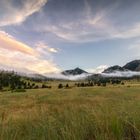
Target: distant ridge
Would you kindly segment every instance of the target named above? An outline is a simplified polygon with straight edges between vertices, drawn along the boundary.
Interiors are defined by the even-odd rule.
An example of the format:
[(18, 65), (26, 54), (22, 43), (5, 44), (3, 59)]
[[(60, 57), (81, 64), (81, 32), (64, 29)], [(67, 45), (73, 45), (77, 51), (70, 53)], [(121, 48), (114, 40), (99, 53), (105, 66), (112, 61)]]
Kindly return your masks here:
[(62, 74), (66, 76), (72, 75), (77, 76), (75, 75), (87, 74), (89, 73), (85, 71), (77, 67), (77, 68), (69, 70), (66, 70), (61, 73)]
[(136, 60), (132, 61), (128, 63), (124, 66), (122, 67), (131, 71), (135, 71), (139, 72), (140, 70), (140, 60)]
[(118, 65), (114, 65), (116, 66), (112, 66), (104, 70), (103, 73), (112, 73), (116, 71), (120, 71), (123, 72), (128, 70)]
[(121, 67), (122, 66), (116, 65), (112, 66), (106, 69), (101, 73), (97, 74), (98, 73), (89, 73), (82, 69), (78, 67), (74, 69), (68, 70), (66, 70), (60, 73), (51, 73), (45, 74), (31, 73), (33, 72), (29, 73), (20, 72), (16, 71), (0, 70), (1, 73), (15, 73), (15, 74), (20, 76), (24, 78), (29, 78), (37, 80), (53, 80), (60, 79), (58, 80), (75, 79), (85, 79), (89, 77), (91, 77), (93, 79), (97, 79), (105, 76), (106, 77), (130, 77), (139, 76), (140, 78), (140, 60), (134, 60)]
[(128, 63), (122, 67), (117, 65), (113, 66), (110, 67), (104, 70), (103, 73), (112, 73), (117, 71), (122, 72), (129, 71), (136, 72), (140, 72), (140, 60), (136, 60), (132, 61)]

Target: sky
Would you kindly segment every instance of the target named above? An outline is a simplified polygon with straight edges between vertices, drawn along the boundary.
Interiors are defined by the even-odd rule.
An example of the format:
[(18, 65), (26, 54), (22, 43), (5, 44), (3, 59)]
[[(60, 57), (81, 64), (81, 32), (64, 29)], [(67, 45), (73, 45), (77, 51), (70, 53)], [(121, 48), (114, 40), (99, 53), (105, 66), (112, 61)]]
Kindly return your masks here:
[(90, 72), (99, 72), (108, 67), (114, 65), (118, 65), (122, 66), (128, 62), (135, 59), (140, 59), (140, 0), (68, 0), (0, 0), (0, 68), (3, 69), (14, 70), (22, 72), (33, 72), (42, 74), (47, 73), (55, 73), (67, 69), (72, 69), (76, 67), (79, 67)]

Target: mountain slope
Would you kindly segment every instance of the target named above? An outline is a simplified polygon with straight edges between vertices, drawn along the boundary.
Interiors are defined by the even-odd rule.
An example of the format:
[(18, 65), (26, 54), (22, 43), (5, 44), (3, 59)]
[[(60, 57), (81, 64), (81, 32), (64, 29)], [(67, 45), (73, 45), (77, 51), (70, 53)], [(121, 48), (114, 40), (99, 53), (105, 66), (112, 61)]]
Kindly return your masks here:
[(63, 71), (62, 74), (67, 76), (70, 75), (78, 75), (85, 74), (89, 73), (79, 68), (75, 68), (75, 69)]
[(116, 71), (118, 71), (122, 72), (127, 71), (126, 69), (120, 66), (116, 65), (111, 67), (110, 67), (104, 70), (103, 73), (112, 73)]
[(131, 71), (138, 71), (136, 72), (140, 71), (140, 60), (136, 60), (132, 61), (128, 63), (124, 66), (122, 67), (125, 69), (127, 69)]

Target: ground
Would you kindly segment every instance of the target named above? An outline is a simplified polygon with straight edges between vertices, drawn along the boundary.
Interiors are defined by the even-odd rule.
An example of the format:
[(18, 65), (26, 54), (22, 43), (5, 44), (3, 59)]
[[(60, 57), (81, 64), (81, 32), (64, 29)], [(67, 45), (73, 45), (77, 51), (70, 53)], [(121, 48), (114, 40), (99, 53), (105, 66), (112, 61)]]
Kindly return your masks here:
[(92, 87), (82, 87), (84, 88), (73, 87), (69, 89), (57, 89), (57, 82), (52, 89), (36, 89), (28, 90), (25, 92), (18, 93), (4, 92), (0, 93), (0, 140), (139, 140), (140, 138), (140, 86), (138, 83), (122, 86)]

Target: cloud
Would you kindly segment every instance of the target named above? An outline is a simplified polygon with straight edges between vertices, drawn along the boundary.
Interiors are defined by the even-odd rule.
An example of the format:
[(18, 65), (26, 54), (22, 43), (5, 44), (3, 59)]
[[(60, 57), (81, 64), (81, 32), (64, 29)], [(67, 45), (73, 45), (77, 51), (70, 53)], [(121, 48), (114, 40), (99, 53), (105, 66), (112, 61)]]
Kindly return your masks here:
[[(43, 0), (26, 0), (17, 2), (6, 0), (0, 0), (0, 26), (4, 26), (8, 25), (19, 24), (26, 20), (29, 16), (37, 12), (47, 3), (48, 7), (43, 9), (40, 13), (31, 19), (27, 26), (29, 28), (34, 28), (35, 31), (46, 33), (48, 35), (53, 34), (54, 39), (58, 38), (65, 41), (71, 42), (82, 43), (100, 41), (108, 39), (128, 39), (138, 37), (140, 36), (140, 21), (135, 22), (129, 20), (130, 25), (122, 26), (120, 25), (125, 24), (120, 20), (125, 18), (125, 17), (130, 14), (131, 18), (137, 11), (135, 7), (138, 5), (134, 4), (132, 11), (126, 15), (127, 7), (123, 8), (124, 14), (120, 14), (118, 10), (120, 7), (122, 13), (122, 9), (121, 7), (124, 3), (120, 1), (115, 2), (111, 2), (107, 5), (105, 5), (104, 1), (98, 2), (94, 1), (82, 0), (80, 1), (84, 3), (79, 7), (79, 2), (74, 3), (69, 1), (62, 1), (64, 0), (57, 1), (53, 0), (51, 1)], [(50, 52), (58, 53), (57, 50), (51, 49), (50, 48)], [(77, 10), (72, 12), (71, 6)], [(66, 8), (66, 4), (70, 4), (70, 7)], [(113, 16), (113, 14), (119, 14), (118, 17)], [(76, 16), (71, 18), (74, 13)], [(59, 3), (63, 2), (63, 4)], [(81, 12), (81, 8), (83, 8)], [(57, 13), (56, 10), (54, 10), (57, 9)], [(26, 27), (26, 25), (23, 26)]]
[(11, 51), (15, 52), (14, 51), (27, 54), (30, 55), (37, 55), (37, 52), (36, 52), (31, 48), (27, 46), (27, 45), (15, 40), (14, 37), (10, 36), (10, 35), (3, 31), (0, 31), (0, 47), (1, 49), (5, 49), (10, 51), (13, 52)]
[(83, 21), (81, 19), (81, 23), (78, 23), (72, 22), (66, 25), (64, 24), (58, 25), (60, 26), (54, 25), (50, 25), (43, 27), (40, 28), (41, 31), (45, 31), (47, 34), (48, 32), (52, 33), (57, 36), (57, 37), (69, 42), (82, 43), (90, 42), (94, 42), (109, 39), (130, 39), (138, 37), (140, 37), (140, 23), (137, 23), (132, 26), (131, 26), (124, 28), (115, 27), (111, 22), (106, 20), (107, 19), (101, 19), (100, 14), (98, 18), (98, 16), (92, 19)]
[(109, 67), (106, 65), (101, 65), (96, 68), (94, 69), (88, 69), (87, 71), (91, 73), (101, 73), (106, 69)]
[(114, 38), (127, 39), (131, 38), (140, 37), (140, 22), (138, 23), (136, 23), (132, 26), (126, 28), (119, 31), (116, 30), (116, 33), (113, 33), (115, 34), (111, 36)]
[[(51, 10), (46, 12), (47, 9), (42, 11), (41, 13), (36, 20), (35, 24), (34, 25), (34, 21), (32, 25), (31, 25), (34, 29), (36, 31), (42, 33), (42, 32), (46, 34), (47, 35), (53, 34), (55, 39), (58, 38), (65, 41), (72, 42), (81, 43), (88, 42), (92, 42), (105, 39), (110, 37), (112, 32), (116, 29), (111, 25), (110, 21), (106, 18), (108, 14), (112, 11), (112, 8), (102, 8), (102, 10), (93, 11), (96, 13), (93, 13), (91, 5), (88, 4), (87, 0), (85, 0), (85, 4), (86, 3), (84, 8), (83, 11), (77, 9), (76, 13), (79, 15), (76, 17), (72, 17), (71, 19), (71, 12), (73, 15), (73, 11), (68, 11), (66, 10), (64, 11), (60, 9), (59, 10), (56, 14), (55, 9)], [(44, 17), (47, 16), (47, 19), (43, 18), (43, 23), (40, 19)], [(51, 2), (49, 3), (48, 1), (48, 7)]]
[(19, 24), (25, 21), (28, 17), (34, 13), (39, 11), (47, 2), (47, 0), (29, 0), (19, 1), (14, 3), (14, 1), (5, 0), (1, 0), (0, 3), (0, 11), (2, 14), (2, 15), (0, 14), (0, 26), (6, 26), (8, 25)]
[(116, 72), (110, 73), (102, 73), (102, 76), (109, 77), (129, 77), (127, 78), (135, 76), (140, 76), (140, 72), (124, 71), (126, 72), (114, 71)]
[(53, 73), (51, 74), (45, 74), (46, 77), (58, 79), (71, 80), (73, 81), (80, 80), (87, 78), (89, 76), (91, 76), (91, 74), (87, 74), (73, 75), (69, 75), (67, 76), (60, 73), (54, 73), (56, 74)]
[[(44, 19), (44, 23), (37, 21), (38, 27), (37, 29), (35, 25), (35, 30), (39, 32), (44, 32), (47, 34), (51, 34), (55, 35), (52, 37), (61, 39), (63, 41), (78, 43), (96, 42), (97, 41), (119, 39), (129, 39), (133, 38), (138, 37), (140, 36), (140, 22), (139, 20), (135, 21), (129, 21), (129, 23), (124, 23), (124, 21), (122, 21), (128, 14), (126, 15), (127, 8), (122, 10), (121, 3), (124, 3), (120, 1), (112, 3), (109, 5), (103, 6), (102, 3), (104, 3), (102, 0), (100, 4), (102, 5), (99, 9), (93, 6), (95, 5), (91, 5), (91, 1), (84, 0), (85, 4), (85, 6), (82, 11), (76, 11), (77, 14), (78, 12), (78, 16), (72, 18), (68, 15), (70, 15), (74, 12), (72, 10), (70, 14), (67, 10), (55, 13), (52, 10), (50, 14), (48, 13), (51, 11), (47, 11), (47, 16), (47, 20)], [(129, 13), (131, 17), (137, 12), (134, 8), (136, 6), (134, 6), (131, 12), (133, 13)], [(120, 8), (122, 13), (123, 11), (124, 13), (125, 14), (120, 14), (118, 9)], [(42, 11), (42, 15), (46, 15), (45, 13), (46, 11)], [(116, 18), (113, 14), (120, 15)], [(49, 6), (49, 1), (48, 4)], [(55, 16), (55, 21), (54, 19)]]
[[(110, 7), (99, 9), (93, 13), (93, 7), (89, 4), (87, 0), (84, 0), (85, 4), (83, 11), (77, 11), (75, 12), (79, 13), (77, 18), (73, 17), (72, 20), (69, 16), (69, 15), (62, 14), (62, 17), (58, 17), (60, 16), (62, 11), (60, 13), (58, 10), (58, 14), (56, 14), (52, 11), (53, 12), (49, 14), (50, 11), (47, 12), (47, 20), (44, 19), (44, 23), (37, 21), (38, 27), (37, 29), (35, 25), (34, 28), (36, 31), (46, 33), (46, 35), (51, 33), (52, 34), (56, 37), (65, 41), (72, 42), (80, 43), (91, 42), (102, 40), (106, 39), (111, 37), (114, 32), (115, 32), (116, 35), (116, 27), (113, 27), (113, 26), (110, 21), (110, 20), (107, 19), (107, 16), (115, 9), (112, 9), (116, 6)], [(54, 22), (50, 15), (53, 15), (56, 19), (57, 22)], [(43, 14), (41, 15), (45, 16), (45, 12), (47, 11), (42, 11)], [(63, 12), (71, 15), (70, 13), (66, 13), (69, 11), (65, 10), (67, 11), (63, 11)], [(73, 13), (73, 11), (70, 12)], [(48, 4), (49, 6), (49, 1)]]
[(35, 49), (39, 52), (45, 55), (45, 56), (49, 56), (53, 53), (58, 53), (59, 49), (53, 48), (54, 47), (49, 47), (46, 43), (42, 42), (38, 42), (35, 46), (37, 47)]
[[(48, 32), (53, 34), (57, 37), (63, 40), (70, 42), (74, 42), (78, 43), (83, 42), (91, 42), (103, 39), (104, 38), (106, 38), (105, 34), (109, 34), (107, 32), (102, 30), (98, 28), (92, 27), (88, 24), (87, 25), (87, 21), (82, 23), (78, 23), (80, 24), (73, 22), (72, 21), (70, 25), (69, 26), (66, 22), (67, 26), (64, 24), (59, 25), (61, 26), (50, 25), (42, 27), (39, 28), (39, 30), (37, 29), (39, 32), (46, 32), (47, 35), (48, 33)], [(82, 29), (83, 28), (85, 29)]]
[(27, 45), (23, 43), (18, 41), (15, 39), (10, 37), (10, 35), (6, 35), (8, 34), (3, 32), (5, 31), (0, 31), (0, 64), (6, 67), (10, 67), (14, 69), (14, 70), (18, 70), (22, 71), (25, 69), (29, 72), (42, 73), (40, 74), (54, 72), (58, 72), (59, 70), (58, 66), (51, 60), (48, 57), (47, 61), (42, 55), (42, 52), (38, 51), (39, 50), (34, 49)]
[(48, 48), (48, 51), (53, 53), (57, 53), (59, 51), (57, 49), (53, 48)]

